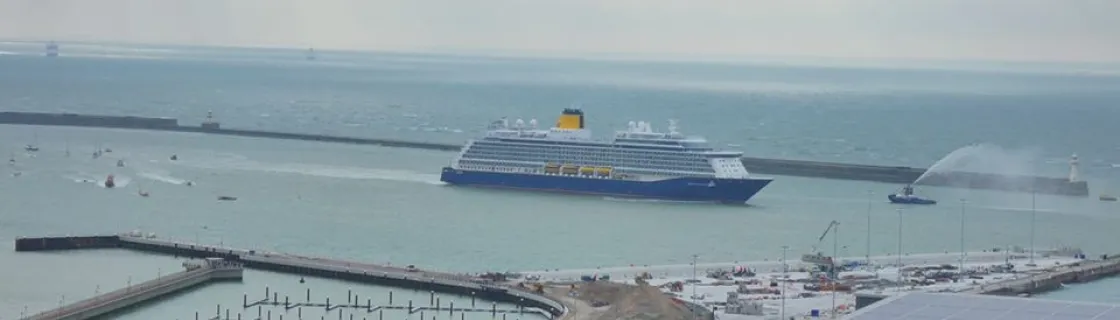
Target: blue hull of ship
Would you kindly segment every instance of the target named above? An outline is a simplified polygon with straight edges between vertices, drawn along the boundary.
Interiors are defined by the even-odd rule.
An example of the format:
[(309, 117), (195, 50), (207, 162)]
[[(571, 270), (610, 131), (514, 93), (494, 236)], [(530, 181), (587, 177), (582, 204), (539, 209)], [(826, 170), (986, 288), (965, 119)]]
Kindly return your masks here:
[(442, 171), (441, 181), (455, 185), (469, 185), (476, 186), (599, 195), (634, 198), (642, 198), (684, 201), (698, 201), (742, 204), (746, 202), (771, 182), (771, 179), (716, 179), (684, 177), (657, 181), (639, 181), (608, 179), (596, 179), (564, 176), (456, 170), (446, 166)]

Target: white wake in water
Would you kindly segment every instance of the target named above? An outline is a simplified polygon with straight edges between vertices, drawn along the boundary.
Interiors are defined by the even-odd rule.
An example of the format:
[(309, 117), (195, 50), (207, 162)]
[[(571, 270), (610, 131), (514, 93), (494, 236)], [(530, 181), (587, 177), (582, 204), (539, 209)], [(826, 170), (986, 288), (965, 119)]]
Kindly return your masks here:
[(147, 179), (157, 181), (178, 185), (182, 185), (188, 182), (188, 180), (178, 178), (171, 176), (168, 172), (157, 170), (153, 170), (149, 171), (143, 171), (138, 173), (139, 176)]
[[(86, 183), (98, 186), (99, 187), (105, 188), (105, 182), (108, 175), (98, 177), (91, 174), (73, 174), (64, 176), (64, 177), (77, 183)], [(116, 188), (128, 186), (132, 179), (128, 177), (114, 175), (114, 183)]]
[(303, 163), (269, 163), (240, 158), (224, 157), (220, 159), (202, 159), (180, 160), (173, 163), (175, 164), (207, 169), (227, 169), (288, 174), (294, 174), (330, 178), (372, 180), (381, 180), (424, 183), (436, 185), (443, 185), (438, 174), (428, 174), (405, 170), (367, 168)]

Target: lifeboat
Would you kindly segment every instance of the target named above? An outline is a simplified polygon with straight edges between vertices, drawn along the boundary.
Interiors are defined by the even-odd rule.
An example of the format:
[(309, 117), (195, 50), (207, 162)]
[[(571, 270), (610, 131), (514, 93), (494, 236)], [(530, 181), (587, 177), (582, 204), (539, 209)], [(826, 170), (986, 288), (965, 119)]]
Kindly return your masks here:
[(581, 175), (590, 175), (594, 174), (595, 168), (593, 167), (581, 167), (579, 171)]
[(561, 167), (561, 173), (569, 175), (573, 175), (578, 173), (579, 167), (577, 166), (563, 166), (565, 167)]
[(104, 183), (104, 187), (108, 188), (112, 188), (115, 187), (114, 176), (110, 174), (111, 175), (108, 175)]
[(545, 171), (546, 173), (555, 174), (560, 172), (560, 166), (556, 164), (549, 164), (545, 166)]
[(611, 173), (612, 169), (609, 167), (601, 167), (596, 169), (596, 174), (603, 176), (609, 176)]

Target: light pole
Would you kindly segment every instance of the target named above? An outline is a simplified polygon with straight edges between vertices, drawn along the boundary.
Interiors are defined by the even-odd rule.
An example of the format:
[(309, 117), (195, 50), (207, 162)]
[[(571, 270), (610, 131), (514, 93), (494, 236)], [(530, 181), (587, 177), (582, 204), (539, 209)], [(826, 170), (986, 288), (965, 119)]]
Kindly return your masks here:
[(902, 245), (902, 228), (903, 224), (902, 220), (903, 216), (903, 211), (900, 207), (897, 210), (899, 218), (898, 221), (898, 232), (897, 271), (897, 283), (899, 287), (899, 291), (901, 291), (902, 283)]
[(866, 218), (867, 222), (866, 247), (866, 263), (869, 268), (871, 264), (871, 223), (872, 201), (872, 191), (868, 189), (867, 193), (868, 197), (868, 205)]
[(839, 250), (838, 241), (838, 236), (840, 225), (840, 223), (837, 223), (833, 231), (834, 239), (834, 251), (829, 275), (832, 285), (832, 298), (831, 317), (835, 319), (836, 311), (836, 303), (838, 280), (838, 248)]
[(962, 281), (965, 272), (964, 265), (964, 261), (966, 257), (965, 246), (965, 215), (966, 199), (960, 199), (961, 205), (960, 230), (960, 258), (958, 272), (958, 281)]
[(786, 261), (786, 256), (789, 246), (782, 246), (782, 266), (783, 270), (782, 272), (783, 276), (781, 280), (781, 304), (780, 319), (785, 320), (785, 310), (786, 290), (788, 275), (788, 267)]
[(1030, 236), (1030, 257), (1029, 266), (1035, 266), (1035, 248), (1034, 244), (1035, 236), (1036, 210), (1036, 194), (1032, 186), (1031, 201), (1031, 213)]
[(697, 262), (698, 254), (692, 254), (693, 262), (692, 260), (693, 271), (693, 275), (692, 280), (693, 278), (692, 289), (692, 296), (691, 298), (693, 303), (696, 304), (696, 289), (698, 281), (697, 276)]

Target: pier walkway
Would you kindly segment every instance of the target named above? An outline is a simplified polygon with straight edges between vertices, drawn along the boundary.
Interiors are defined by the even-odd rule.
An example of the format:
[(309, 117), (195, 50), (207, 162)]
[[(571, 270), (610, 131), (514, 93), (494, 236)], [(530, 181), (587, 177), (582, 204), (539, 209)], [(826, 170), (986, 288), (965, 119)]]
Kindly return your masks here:
[(520, 287), (508, 286), (472, 276), (424, 270), (412, 267), (398, 267), (332, 259), (310, 257), (263, 251), (197, 244), (157, 238), (136, 232), (117, 236), (33, 238), (16, 239), (16, 251), (37, 251), (91, 248), (119, 248), (197, 258), (221, 258), (242, 263), (245, 267), (304, 275), (318, 276), (328, 278), (460, 295), (492, 301), (509, 303), (528, 308), (536, 308), (554, 317), (561, 317), (566, 311), (565, 306), (558, 302)]
[(42, 312), (25, 319), (32, 320), (80, 320), (93, 318), (105, 315), (118, 310), (131, 307), (211, 281), (222, 280), (238, 280), (242, 278), (243, 270), (241, 264), (220, 259), (209, 259), (197, 264), (184, 263), (187, 270), (181, 272), (159, 277), (145, 282), (102, 294), (67, 305)]

